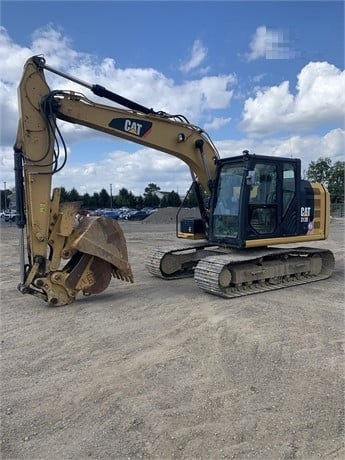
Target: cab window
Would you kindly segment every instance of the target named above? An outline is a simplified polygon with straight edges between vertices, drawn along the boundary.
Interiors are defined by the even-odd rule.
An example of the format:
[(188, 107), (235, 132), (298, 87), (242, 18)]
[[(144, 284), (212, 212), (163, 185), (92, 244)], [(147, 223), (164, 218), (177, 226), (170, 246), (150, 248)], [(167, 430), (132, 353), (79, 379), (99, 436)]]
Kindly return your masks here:
[(275, 165), (264, 164), (256, 164), (254, 172), (254, 183), (251, 187), (249, 199), (249, 225), (259, 234), (273, 233), (275, 231), (277, 224), (277, 169)]

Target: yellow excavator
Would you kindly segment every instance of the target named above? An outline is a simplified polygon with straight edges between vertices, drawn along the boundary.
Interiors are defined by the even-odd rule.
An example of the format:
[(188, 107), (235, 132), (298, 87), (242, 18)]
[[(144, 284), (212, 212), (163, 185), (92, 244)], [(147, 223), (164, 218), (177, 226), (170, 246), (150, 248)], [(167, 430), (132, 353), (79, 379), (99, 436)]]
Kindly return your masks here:
[[(133, 283), (133, 275), (128, 259), (126, 242), (120, 225), (114, 220), (104, 217), (85, 217), (77, 221), (76, 216), (81, 203), (60, 203), (60, 188), (52, 189), (52, 176), (63, 168), (67, 159), (67, 150), (57, 120), (84, 126), (173, 155), (186, 163), (190, 169), (193, 189), (198, 201), (201, 217), (177, 219), (177, 237), (188, 239), (182, 247), (157, 248), (147, 257), (146, 266), (151, 274), (166, 279), (174, 279), (193, 275), (198, 287), (210, 293), (228, 298), (296, 285), (328, 278), (334, 269), (334, 256), (329, 250), (299, 245), (291, 248), (291, 243), (304, 243), (326, 239), (329, 233), (330, 217), (330, 200), (328, 190), (321, 184), (301, 180), (301, 161), (297, 159), (251, 154), (247, 151), (230, 158), (221, 158), (214, 144), (204, 130), (192, 124), (183, 116), (150, 109), (110, 91), (102, 86), (90, 84), (48, 66), (43, 56), (34, 56), (26, 61), (18, 90), (19, 106), (19, 120), (17, 136), (14, 147), (14, 162), (19, 235), (21, 278), (18, 288), (21, 293), (37, 296), (53, 306), (67, 305), (75, 300), (78, 293), (86, 295), (99, 293), (107, 288), (112, 277)], [(67, 90), (50, 90), (45, 77), (46, 72), (51, 72), (87, 88), (96, 95), (110, 100), (117, 105), (108, 106), (94, 102), (79, 92)]]

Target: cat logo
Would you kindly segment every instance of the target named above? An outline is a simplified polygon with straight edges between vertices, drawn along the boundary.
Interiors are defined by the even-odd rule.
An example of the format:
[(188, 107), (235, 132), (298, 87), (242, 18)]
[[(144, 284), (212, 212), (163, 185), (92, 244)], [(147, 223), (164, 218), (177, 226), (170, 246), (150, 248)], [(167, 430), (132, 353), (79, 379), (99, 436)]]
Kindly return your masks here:
[(311, 208), (309, 207), (301, 207), (301, 217), (310, 217), (311, 213)]
[(138, 137), (146, 137), (150, 133), (152, 126), (152, 122), (142, 120), (125, 118), (115, 118), (110, 121), (109, 126), (112, 128), (134, 135)]
[(132, 120), (125, 120), (124, 129), (127, 132), (140, 136), (140, 133), (142, 128), (142, 124)]
[(301, 222), (308, 222), (310, 221), (311, 213), (311, 207), (301, 207)]

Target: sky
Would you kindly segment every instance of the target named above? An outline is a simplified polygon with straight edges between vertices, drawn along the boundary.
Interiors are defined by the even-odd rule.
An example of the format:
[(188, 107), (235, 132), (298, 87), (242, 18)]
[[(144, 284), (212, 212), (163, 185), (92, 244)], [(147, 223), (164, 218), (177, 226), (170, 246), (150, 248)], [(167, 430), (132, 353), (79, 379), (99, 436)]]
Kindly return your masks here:
[[(156, 111), (183, 114), (193, 124), (206, 130), (223, 158), (238, 155), (245, 149), (252, 153), (297, 158), (301, 158), (303, 171), (317, 158), (328, 157), (334, 162), (345, 160), (344, 1), (84, 1), (1, 1), (0, 42), (1, 81), (0, 86), (0, 152), (1, 158), (0, 187), (14, 188), (13, 146), (16, 136), (18, 117), (17, 88), (26, 60), (34, 55), (42, 55), (49, 66), (91, 84), (99, 84), (118, 94)], [(191, 183), (190, 171), (185, 163), (173, 156), (70, 123), (60, 122), (59, 126), (68, 149), (67, 165), (53, 177), (53, 187), (76, 188), (80, 194), (98, 192), (104, 188), (115, 196), (122, 187), (136, 195), (143, 195), (148, 184), (154, 183), (163, 191), (174, 191), (184, 196)], [(112, 106), (113, 102), (98, 98), (88, 89), (47, 71), (46, 78), (51, 89), (77, 90), (93, 101)]]

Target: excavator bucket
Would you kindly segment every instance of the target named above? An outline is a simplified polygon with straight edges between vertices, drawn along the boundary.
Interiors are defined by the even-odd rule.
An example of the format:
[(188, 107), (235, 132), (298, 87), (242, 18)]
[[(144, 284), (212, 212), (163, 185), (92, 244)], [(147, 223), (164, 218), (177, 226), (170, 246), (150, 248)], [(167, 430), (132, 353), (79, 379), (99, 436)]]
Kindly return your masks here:
[(69, 274), (66, 280), (66, 285), (69, 289), (82, 290), (85, 294), (98, 293), (103, 291), (108, 285), (112, 275), (124, 281), (133, 282), (133, 274), (128, 259), (127, 247), (123, 232), (119, 224), (112, 219), (104, 217), (84, 217), (74, 231), (73, 238), (71, 242), (71, 248), (75, 253), (68, 265), (70, 266)]

